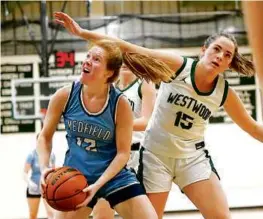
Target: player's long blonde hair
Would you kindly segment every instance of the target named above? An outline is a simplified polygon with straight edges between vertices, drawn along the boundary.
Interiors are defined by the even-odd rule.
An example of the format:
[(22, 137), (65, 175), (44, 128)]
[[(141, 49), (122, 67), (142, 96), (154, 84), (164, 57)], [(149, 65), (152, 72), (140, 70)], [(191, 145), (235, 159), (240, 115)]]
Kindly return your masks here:
[(154, 58), (147, 55), (140, 54), (138, 53), (127, 52), (123, 54), (123, 60), (127, 67), (138, 77), (147, 81), (151, 81), (158, 84), (162, 81), (166, 81), (165, 82), (169, 81), (174, 74), (174, 71), (171, 70), (167, 64), (166, 64), (162, 61)]

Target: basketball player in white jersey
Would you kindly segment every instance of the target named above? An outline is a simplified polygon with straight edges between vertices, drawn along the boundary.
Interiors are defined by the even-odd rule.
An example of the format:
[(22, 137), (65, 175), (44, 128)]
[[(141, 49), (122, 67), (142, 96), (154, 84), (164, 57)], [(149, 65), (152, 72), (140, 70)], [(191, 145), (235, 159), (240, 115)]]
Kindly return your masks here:
[[(156, 97), (156, 92), (155, 87), (152, 83), (148, 83), (145, 81), (140, 79), (135, 75), (131, 71), (124, 63), (120, 70), (120, 75), (118, 81), (116, 82), (116, 86), (127, 98), (129, 102), (132, 109), (134, 119), (133, 122), (133, 130), (131, 151), (131, 155), (127, 165), (127, 167), (137, 171), (138, 166), (139, 162), (139, 150), (141, 142), (144, 136), (144, 132), (145, 130), (153, 110)], [(104, 199), (100, 199), (96, 205), (93, 210), (93, 219), (114, 219), (114, 210), (110, 208), (109, 203)]]
[(255, 70), (252, 62), (241, 55), (238, 51), (238, 44), (232, 35), (223, 32), (210, 36), (205, 42), (201, 50), (200, 58), (198, 61), (175, 54), (166, 53), (134, 45), (123, 40), (83, 29), (66, 14), (60, 12), (55, 14), (57, 21), (73, 34), (89, 40), (95, 42), (101, 39), (110, 39), (116, 42), (123, 52), (129, 56), (124, 63), (136, 74), (145, 79), (155, 82), (162, 81), (158, 93), (153, 113), (146, 130), (140, 154), (141, 163), (138, 170), (147, 193), (160, 219), (162, 216), (172, 183), (176, 183), (179, 187), (199, 210), (205, 218), (231, 218), (227, 201), (211, 159), (206, 148), (204, 133), (210, 116), (222, 106), (234, 122), (255, 139), (263, 142), (263, 126), (255, 121), (246, 110), (242, 102), (234, 90), (230, 88), (221, 73), (230, 68), (246, 76), (254, 75)]

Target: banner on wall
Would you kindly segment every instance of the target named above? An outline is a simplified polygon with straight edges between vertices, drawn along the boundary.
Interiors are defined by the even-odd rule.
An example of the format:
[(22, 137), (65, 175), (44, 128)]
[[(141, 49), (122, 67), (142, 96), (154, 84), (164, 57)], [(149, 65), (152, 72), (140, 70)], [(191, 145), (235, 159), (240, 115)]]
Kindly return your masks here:
[[(65, 77), (69, 76), (80, 75), (82, 62), (78, 61), (76, 61), (75, 56), (75, 51), (71, 51), (67, 52), (63, 51), (55, 51), (54, 54), (54, 62), (50, 62), (48, 66), (48, 68), (49, 78), (56, 77)], [(58, 82), (53, 81), (53, 82), (40, 83), (40, 94), (46, 96), (50, 96), (56, 92), (59, 88), (69, 85), (69, 83), (64, 81), (65, 82)], [(58, 125), (57, 130), (60, 131), (64, 131), (65, 129), (64, 124), (63, 117), (62, 117)], [(49, 101), (47, 100), (40, 100), (40, 109), (47, 108)], [(42, 71), (42, 65), (43, 64), (39, 63), (39, 68), (40, 76), (44, 75)]]
[[(1, 97), (11, 97), (11, 80), (14, 79), (18, 79), (33, 78), (33, 64), (31, 63), (29, 64), (5, 64), (1, 65)], [(33, 88), (32, 84), (31, 86), (26, 86), (22, 88), (18, 91), (21, 93), (27, 94), (28, 92), (32, 92)]]
[[(33, 78), (33, 63), (23, 64), (19, 64), (12, 63), (8, 64), (2, 64), (1, 67), (1, 134), (10, 133), (16, 133), (35, 132), (35, 120), (22, 120), (24, 121), (14, 119), (12, 113), (11, 92), (11, 80), (16, 79), (22, 79)], [(26, 114), (30, 111), (34, 110), (34, 101), (22, 101), (17, 106), (17, 110), (22, 114)], [(26, 95), (33, 92), (33, 84), (26, 84), (23, 86), (16, 90), (16, 94), (21, 96)]]

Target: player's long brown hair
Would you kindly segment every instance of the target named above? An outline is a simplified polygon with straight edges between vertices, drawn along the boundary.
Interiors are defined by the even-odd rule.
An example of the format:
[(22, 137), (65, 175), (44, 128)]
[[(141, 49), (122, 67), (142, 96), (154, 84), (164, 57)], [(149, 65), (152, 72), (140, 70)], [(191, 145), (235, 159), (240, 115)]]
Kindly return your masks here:
[[(169, 81), (175, 72), (170, 69), (168, 65), (161, 61), (146, 55), (135, 53), (127, 52), (123, 54), (123, 61), (137, 77), (144, 79), (147, 81), (151, 81), (158, 84), (161, 81)], [(229, 39), (233, 42), (235, 46), (235, 50), (231, 64), (230, 68), (243, 75), (248, 76), (253, 76), (255, 73), (255, 68), (252, 61), (240, 54), (238, 50), (238, 45), (236, 40), (234, 36), (226, 32), (222, 32), (209, 36), (204, 43), (204, 47), (208, 48), (212, 42), (213, 42), (219, 37), (223, 36)]]
[(162, 61), (154, 58), (147, 55), (139, 54), (140, 53), (125, 52), (123, 55), (123, 60), (127, 67), (138, 77), (147, 81), (147, 82), (151, 81), (155, 83), (159, 83), (162, 81), (169, 81), (174, 74), (174, 71), (171, 70), (167, 64), (166, 64)]
[(230, 67), (232, 69), (239, 73), (244, 75), (247, 76), (253, 76), (255, 73), (255, 68), (252, 61), (240, 54), (238, 50), (238, 45), (236, 40), (234, 36), (231, 34), (224, 31), (217, 33), (208, 37), (204, 43), (204, 45), (207, 49), (209, 47), (211, 43), (212, 43), (218, 38), (222, 36), (227, 38), (233, 42), (235, 46), (235, 49), (232, 61)]

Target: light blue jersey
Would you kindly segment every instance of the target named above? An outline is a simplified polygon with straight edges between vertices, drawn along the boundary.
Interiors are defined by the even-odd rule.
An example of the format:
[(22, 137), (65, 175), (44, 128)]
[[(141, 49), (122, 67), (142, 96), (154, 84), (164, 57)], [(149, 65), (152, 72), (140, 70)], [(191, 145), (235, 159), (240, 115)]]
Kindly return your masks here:
[(82, 98), (82, 84), (78, 81), (73, 83), (69, 99), (64, 112), (64, 121), (67, 133), (67, 138), (69, 149), (66, 154), (64, 165), (73, 167), (81, 171), (87, 178), (90, 183), (92, 183), (96, 181), (109, 165), (116, 155), (117, 151), (115, 133), (115, 126), (116, 108), (121, 92), (120, 92), (112, 86), (109, 86), (108, 96), (104, 106), (103, 107), (100, 112), (94, 113), (89, 112), (85, 107)]
[[(72, 84), (72, 88), (63, 114), (65, 126), (67, 133), (68, 150), (65, 156), (64, 166), (69, 166), (77, 169), (85, 175), (89, 185), (95, 183), (108, 167), (117, 154), (116, 137), (116, 132), (115, 128), (116, 122), (116, 111), (121, 94), (121, 92), (116, 89), (111, 85), (109, 85), (107, 98), (105, 103), (100, 112), (94, 113), (89, 112), (85, 107), (82, 97), (82, 85), (78, 80)], [(102, 197), (109, 201), (112, 208), (119, 203), (134, 197), (145, 194), (145, 192), (133, 172), (124, 167), (121, 171), (104, 185), (101, 187), (87, 206), (93, 208), (97, 202), (98, 199)]]
[[(31, 166), (31, 173), (30, 180), (32, 180), (37, 186), (38, 184), (38, 191), (34, 191), (40, 194), (40, 179), (41, 175), (39, 163), (38, 155), (36, 151), (36, 149), (35, 149), (30, 153), (29, 154), (26, 159), (26, 163), (30, 164)], [(49, 165), (50, 167), (55, 165), (55, 156), (52, 152), (50, 158), (50, 163)]]

